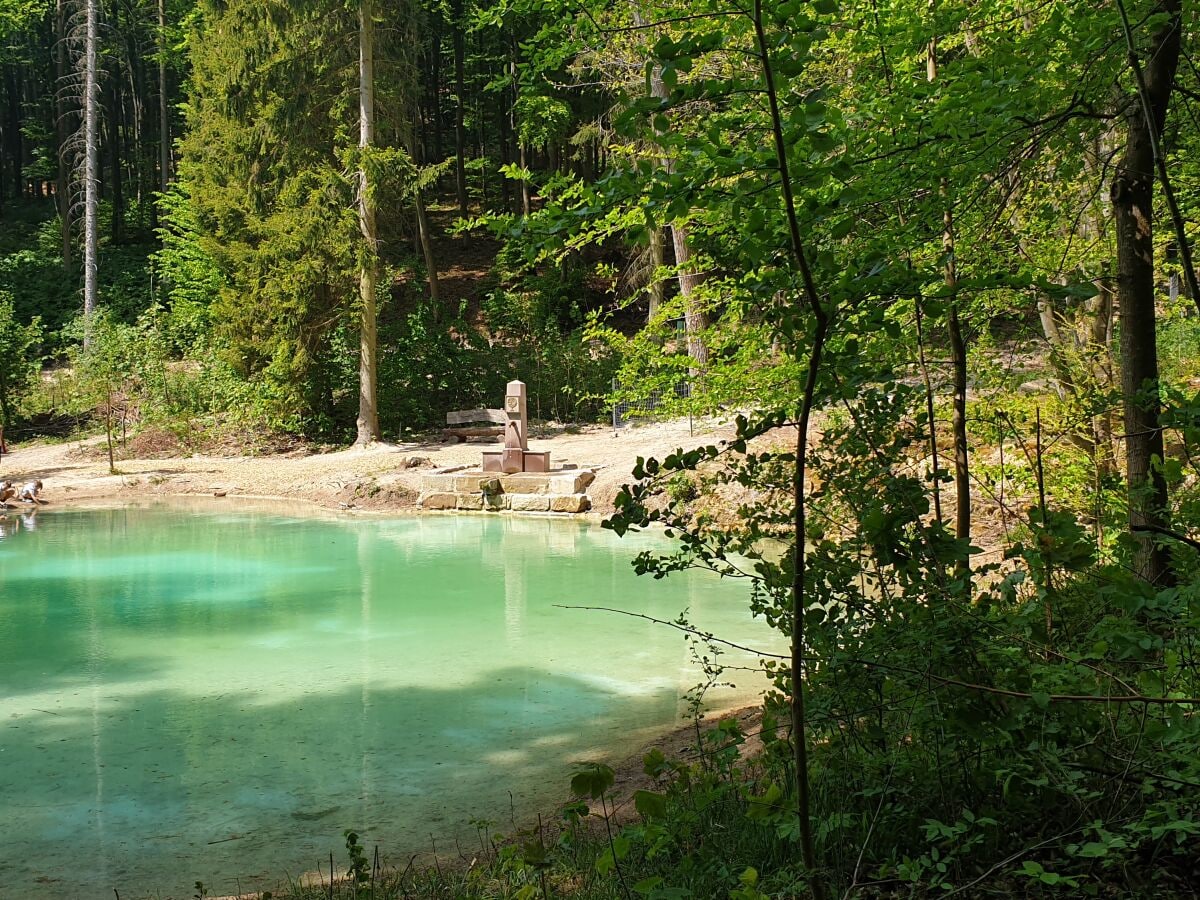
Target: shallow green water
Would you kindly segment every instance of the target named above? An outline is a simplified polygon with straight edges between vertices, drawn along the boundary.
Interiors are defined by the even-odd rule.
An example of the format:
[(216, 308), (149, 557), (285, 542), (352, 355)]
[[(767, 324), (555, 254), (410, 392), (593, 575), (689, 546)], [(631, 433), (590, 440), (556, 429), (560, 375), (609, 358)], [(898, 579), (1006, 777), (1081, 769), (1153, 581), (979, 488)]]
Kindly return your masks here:
[[(290, 518), (253, 512), (208, 514), (164, 508), (41, 513), (1, 520), (0, 561), (0, 896), (85, 897), (189, 896), (197, 878), (220, 891), (264, 885), (344, 855), (342, 831), (353, 826), (394, 860), (428, 849), (452, 850), (455, 836), (476, 847), (470, 819), (517, 820), (563, 798), (572, 760), (617, 759), (681, 720), (685, 693), (700, 677), (678, 632), (624, 616), (557, 609), (555, 603), (613, 606), (668, 619), (690, 606), (694, 622), (736, 641), (764, 644), (766, 627), (749, 619), (743, 586), (694, 573), (658, 581), (634, 576), (628, 562), (638, 550), (668, 544), (646, 535), (620, 540), (597, 527), (545, 519), (446, 517), (364, 520)], [(710, 696), (714, 705), (738, 702), (752, 691), (750, 684)]]

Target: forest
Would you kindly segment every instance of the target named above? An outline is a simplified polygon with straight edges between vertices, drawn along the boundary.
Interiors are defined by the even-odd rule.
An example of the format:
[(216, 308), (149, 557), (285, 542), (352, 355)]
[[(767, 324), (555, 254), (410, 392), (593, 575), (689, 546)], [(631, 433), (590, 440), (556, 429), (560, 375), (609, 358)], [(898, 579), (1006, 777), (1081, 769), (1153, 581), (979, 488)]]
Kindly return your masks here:
[[(638, 461), (604, 526), (618, 533), (664, 529), (676, 551), (637, 558), (646, 581), (699, 567), (745, 582), (747, 604), (785, 637), (791, 652), (762, 660), (773, 684), (754, 734), (723, 722), (693, 764), (651, 753), (632, 819), (609, 821), (610, 768), (594, 764), (563, 775), (576, 796), (557, 831), (512, 834), (468, 869), (376, 871), (351, 833), (348, 896), (608, 897), (1194, 896), (1200, 882), (1200, 300), (1192, 242), (1200, 226), (1200, 69), (1190, 51), (1199, 13), (1179, 0), (931, 0), (392, 0), (0, 0), (0, 421), (8, 444), (106, 432), (110, 467), (116, 430), (184, 456), (218, 446), (330, 448), (404, 440), (439, 427), (447, 410), (488, 405), (515, 376), (529, 382), (530, 416), (559, 423), (601, 423), (618, 402), (662, 416), (722, 417), (737, 424), (731, 439)], [(721, 665), (722, 639), (679, 620), (712, 680), (737, 678)]]

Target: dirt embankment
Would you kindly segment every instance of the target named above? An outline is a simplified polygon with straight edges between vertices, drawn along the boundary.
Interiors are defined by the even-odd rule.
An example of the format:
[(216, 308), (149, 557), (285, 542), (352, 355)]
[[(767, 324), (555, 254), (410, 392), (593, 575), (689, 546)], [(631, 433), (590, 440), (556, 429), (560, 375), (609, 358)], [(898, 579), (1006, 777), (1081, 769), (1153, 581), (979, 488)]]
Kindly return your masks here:
[[(478, 464), (489, 443), (420, 442), (376, 445), (324, 453), (296, 450), (266, 455), (195, 455), (179, 458), (129, 458), (116, 460), (117, 474), (110, 474), (103, 439), (94, 438), (82, 441), (17, 445), (0, 462), (0, 478), (19, 483), (39, 477), (44, 483), (44, 496), (54, 507), (83, 503), (135, 502), (150, 497), (219, 495), (229, 502), (253, 498), (295, 501), (297, 509), (402, 512), (415, 509), (422, 475), (436, 467)], [(632, 480), (630, 473), (638, 457), (664, 456), (678, 449), (710, 444), (733, 436), (732, 424), (698, 421), (693, 434), (686, 420), (648, 424), (619, 431), (594, 425), (580, 430), (533, 432), (530, 449), (550, 452), (553, 466), (597, 467), (597, 478), (589, 489), (594, 515), (608, 514), (621, 485)]]

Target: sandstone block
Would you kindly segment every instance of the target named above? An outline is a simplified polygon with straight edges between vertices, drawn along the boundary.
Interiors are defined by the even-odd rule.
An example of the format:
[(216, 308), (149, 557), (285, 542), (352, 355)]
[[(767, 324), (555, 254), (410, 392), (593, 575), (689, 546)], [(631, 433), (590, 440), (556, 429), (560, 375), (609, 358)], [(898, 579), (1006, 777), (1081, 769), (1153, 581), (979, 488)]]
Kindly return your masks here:
[(423, 492), (448, 490), (453, 481), (452, 476), (433, 474), (422, 474), (419, 482), (420, 488)]
[(484, 495), (472, 493), (473, 494), (458, 494), (456, 508), (460, 510), (468, 510), (477, 511), (483, 509), (484, 501)]
[(431, 510), (446, 510), (455, 509), (457, 504), (457, 495), (451, 492), (445, 492), (430, 491), (422, 493), (418, 499), (418, 507)]
[(591, 508), (590, 499), (583, 492), (565, 495), (553, 495), (549, 498), (550, 502), (550, 511), (564, 513), (582, 513)]
[(503, 491), (510, 494), (549, 494), (550, 477), (544, 474), (530, 473), (514, 473), (500, 476), (499, 480)]
[(510, 494), (509, 498), (510, 508), (514, 511), (537, 512), (544, 512), (549, 510), (549, 497), (543, 494)]
[(566, 472), (554, 473), (551, 478), (549, 489), (553, 494), (565, 494), (584, 493), (595, 477), (594, 473), (587, 471)]

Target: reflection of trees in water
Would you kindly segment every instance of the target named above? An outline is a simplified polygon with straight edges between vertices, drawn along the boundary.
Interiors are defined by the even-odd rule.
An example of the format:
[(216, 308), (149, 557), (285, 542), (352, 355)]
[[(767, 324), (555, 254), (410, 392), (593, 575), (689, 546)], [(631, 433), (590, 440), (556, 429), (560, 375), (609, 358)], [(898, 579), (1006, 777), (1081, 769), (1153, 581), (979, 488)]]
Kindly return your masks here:
[[(512, 788), (518, 812), (559, 799), (569, 761), (632, 745), (675, 720), (684, 693), (697, 679), (677, 632), (600, 614), (556, 609), (554, 603), (620, 606), (664, 618), (713, 600), (713, 582), (671, 578), (671, 585), (633, 578), (627, 561), (638, 546), (616, 553), (609, 533), (546, 519), (451, 517), (328, 522), (180, 516), (144, 510), (107, 510), (91, 514), (47, 513), (37, 534), (25, 535), (1, 568), (0, 718), (13, 726), (0, 787), (11, 816), (0, 827), (10, 858), (24, 860), (13, 876), (24, 886), (40, 871), (62, 871), (48, 847), (76, 846), (79, 864), (70, 867), (84, 894), (185, 888), (198, 878), (258, 871), (266, 858), (307, 869), (331, 850), (342, 854), (342, 829), (352, 827), (397, 853), (428, 849), (428, 833), (451, 831), (478, 815), (504, 821)], [(147, 877), (181, 876), (183, 885), (111, 874), (141, 866)], [(44, 897), (77, 889), (62, 883)]]

